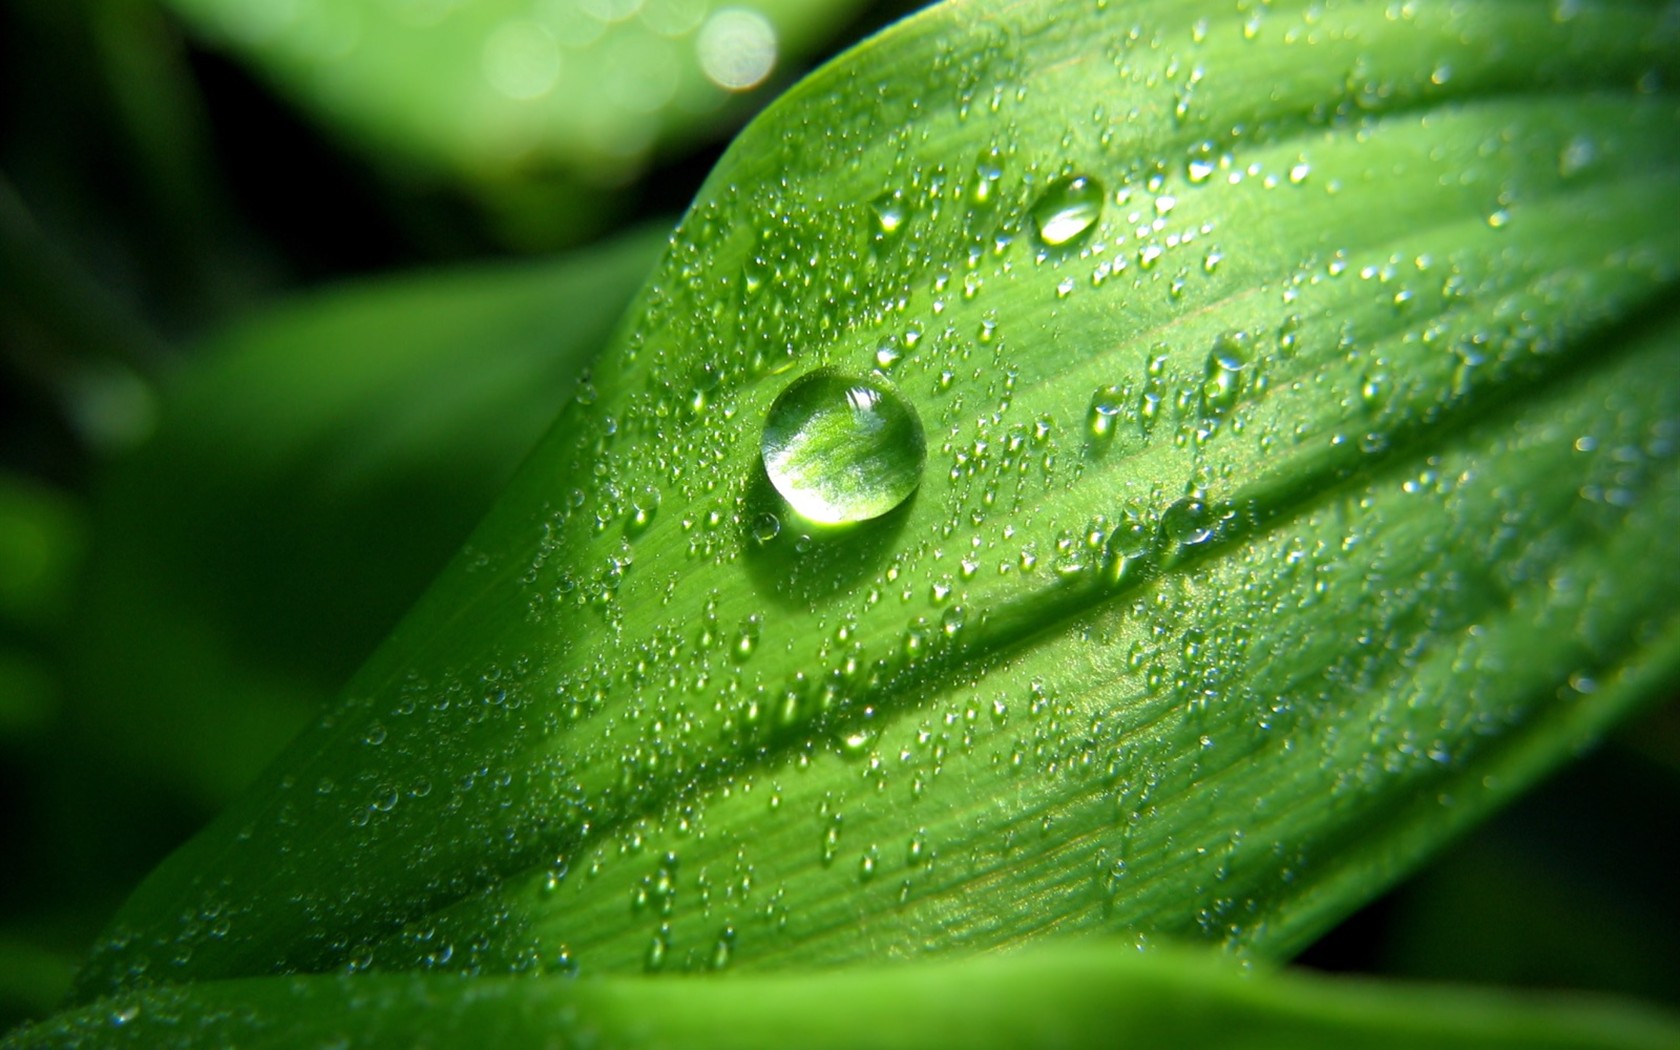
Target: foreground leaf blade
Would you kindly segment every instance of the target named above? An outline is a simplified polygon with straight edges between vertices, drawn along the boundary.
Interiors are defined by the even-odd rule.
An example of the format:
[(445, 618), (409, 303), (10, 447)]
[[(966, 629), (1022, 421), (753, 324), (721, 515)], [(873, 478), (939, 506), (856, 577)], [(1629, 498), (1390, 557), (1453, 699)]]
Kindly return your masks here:
[[(1060, 4), (975, 4), (941, 7), (880, 37), (806, 83), (746, 132), (700, 196), (624, 339), (451, 567), (353, 682), (341, 707), (303, 737), (262, 784), (142, 886), (83, 975), (82, 996), (145, 982), (344, 967), (613, 971), (838, 962), (1001, 945), (1080, 928), (1207, 940), (1283, 956), (1593, 735), (1676, 672), (1680, 630), (1667, 597), (1680, 582), (1674, 321), (1662, 305), (1680, 272), (1680, 234), (1650, 217), (1680, 210), (1680, 112), (1648, 87), (1676, 62), (1658, 6), (1583, 7), (1569, 23), (1530, 5), (1271, 5), (1255, 20), (1214, 2), (1067, 12)], [(922, 485), (899, 509), (839, 533), (808, 526), (782, 507), (759, 468), (759, 428), (782, 389), (817, 367), (885, 371), (929, 432)]]
[[(687, 808), (634, 826), (636, 855), (619, 860), (616, 843), (528, 871), (410, 926), (367, 957), (386, 967), (449, 966), (488, 971), (590, 964), (616, 971), (651, 965), (709, 968), (724, 947), (731, 965), (759, 967), (858, 962), (884, 945), (987, 947), (1055, 930), (1127, 928), (1143, 945), (1159, 935), (1201, 938), (1280, 957), (1298, 951), (1360, 901), (1604, 729), (1680, 671), (1680, 635), (1665, 588), (1678, 582), (1672, 559), (1646, 560), (1671, 535), (1680, 482), (1673, 455), (1624, 468), (1576, 449), (1582, 438), (1612, 450), (1669, 440), (1680, 383), (1649, 382), (1680, 349), (1680, 326), (1670, 322), (1582, 384), (1486, 417), (1441, 453), (1406, 457), (1338, 488), (1329, 502), (1007, 648), (959, 675), (906, 688), (902, 701), (918, 713), (897, 723), (858, 719), (838, 731), (871, 733), (863, 751), (839, 745), (731, 777), (729, 795), (707, 800), (700, 828)], [(1635, 514), (1582, 505), (1579, 492), (1638, 475)], [(1601, 602), (1560, 599), (1590, 588)]]
[(330, 1045), (348, 1048), (517, 1046), (811, 1048), (871, 1046), (883, 1048), (1129, 1045), (1240, 1050), (1359, 1047), (1555, 1050), (1655, 1050), (1678, 1045), (1680, 1026), (1674, 1018), (1612, 1000), (1548, 998), (1399, 985), (1381, 986), (1287, 974), (1242, 974), (1208, 959), (1170, 951), (1143, 956), (1112, 944), (1075, 946), (950, 963), (887, 966), (810, 975), (667, 981), (626, 978), (575, 981), (488, 977), (467, 981), (434, 975), (368, 975), (251, 979), (162, 988), (101, 1001), (17, 1034), (2, 1044), (6, 1050), (139, 1047), (182, 1050), (235, 1045), (248, 1048)]

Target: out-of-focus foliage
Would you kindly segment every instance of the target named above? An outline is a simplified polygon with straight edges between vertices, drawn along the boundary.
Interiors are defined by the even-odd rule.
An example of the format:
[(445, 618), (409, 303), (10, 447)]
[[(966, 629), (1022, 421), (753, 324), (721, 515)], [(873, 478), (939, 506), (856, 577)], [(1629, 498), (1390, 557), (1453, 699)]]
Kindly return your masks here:
[(502, 265), (339, 288), (219, 332), (201, 348), (203, 360), (174, 378), (158, 431), (143, 448), (110, 467), (94, 509), (93, 557), (69, 642), (78, 656), (70, 669), (87, 765), (115, 760), (219, 807), (328, 700), (453, 552), (552, 418), (642, 282), (667, 235), (655, 229), (557, 263)]
[(759, 0), (747, 5), (708, 0), (474, 0), (166, 0), (203, 37), (247, 61), (370, 161), (463, 180), (502, 212), (502, 234), (519, 244), (539, 244), (598, 226), (605, 192), (646, 171), (655, 154), (690, 144), (740, 118), (744, 93), (762, 97), (862, 4), (862, 0)]
[(1669, 1050), (1678, 1030), (1663, 1014), (1586, 996), (1543, 997), (1309, 978), (1289, 973), (1238, 973), (1226, 960), (1168, 950), (1141, 956), (1120, 944), (1062, 943), (1051, 949), (910, 966), (898, 962), (850, 969), (692, 981), (623, 977), (581, 981), (488, 976), (466, 981), (435, 974), (371, 974), (215, 981), (119, 996), (69, 1011), (4, 1043), (6, 1050), (77, 1046), (170, 1050), (208, 1050), (226, 1046), (279, 1050), (305, 1045), (471, 1050), (478, 1047), (584, 1046), (644, 1050), (677, 1046), (753, 1050), (780, 1048), (914, 1050), (936, 1045), (1003, 1050), (1021, 1047), (1143, 1045), (1155, 1050), (1337, 1050), (1351, 1046), (1381, 1050)]

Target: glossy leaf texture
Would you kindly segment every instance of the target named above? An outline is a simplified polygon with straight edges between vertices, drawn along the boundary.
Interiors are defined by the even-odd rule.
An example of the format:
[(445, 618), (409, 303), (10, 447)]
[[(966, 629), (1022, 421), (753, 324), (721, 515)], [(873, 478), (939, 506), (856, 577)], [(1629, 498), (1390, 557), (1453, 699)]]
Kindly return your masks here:
[(1375, 985), (1283, 974), (1240, 974), (1218, 961), (1181, 952), (1143, 956), (1117, 945), (1060, 945), (1057, 949), (915, 966), (889, 965), (839, 972), (669, 981), (636, 977), (578, 981), (485, 977), (469, 981), (427, 974), (289, 977), (208, 982), (120, 995), (62, 1015), (1, 1042), (7, 1050), (55, 1047), (250, 1048), (302, 1046), (437, 1048), (499, 1046), (811, 1048), (871, 1046), (882, 1048), (1128, 1045), (1239, 1050), (1360, 1047), (1555, 1050), (1656, 1050), (1673, 1046), (1680, 1033), (1672, 1018), (1613, 1000), (1505, 995), (1400, 985)]
[(259, 316), (206, 338), (197, 361), (162, 384), (157, 434), (105, 473), (94, 509), (90, 561), (74, 622), (74, 659), (65, 670), (78, 697), (65, 766), (73, 776), (79, 763), (143, 774), (214, 811), (245, 786), (333, 696), (455, 551), (546, 428), (656, 262), (666, 234), (643, 229), (605, 247), (535, 263), (505, 264), (345, 285)]
[(703, 0), (561, 0), (539, 4), (486, 0), (469, 3), (422, 0), (305, 0), (291, 4), (243, 0), (167, 0), (167, 5), (200, 33), (241, 57), (377, 162), (394, 156), (475, 182), (560, 174), (607, 186), (641, 170), (656, 149), (722, 129), (740, 109), (734, 96), (778, 79), (857, 10), (857, 0), (761, 0), (746, 6)]
[[(962, 3), (935, 8), (882, 34), (803, 83), (744, 132), (702, 191), (621, 338), (449, 568), (315, 726), (245, 796), (141, 886), (82, 972), (81, 999), (160, 982), (327, 970), (595, 973), (809, 966), (996, 948), (1072, 931), (1108, 931), (1141, 945), (1190, 937), (1256, 956), (1286, 957), (1673, 678), (1680, 663), (1676, 345), (1680, 193), (1675, 27), (1660, 4)], [(919, 487), (891, 512), (838, 529), (803, 522), (783, 505), (760, 465), (764, 420), (781, 391), (816, 369), (885, 377), (923, 423), (928, 454)]]

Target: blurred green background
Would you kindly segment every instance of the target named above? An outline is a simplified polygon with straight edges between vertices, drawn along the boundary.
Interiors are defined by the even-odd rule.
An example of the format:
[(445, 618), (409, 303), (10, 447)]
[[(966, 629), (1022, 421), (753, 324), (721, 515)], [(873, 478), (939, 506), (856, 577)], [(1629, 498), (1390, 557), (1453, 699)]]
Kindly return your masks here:
[[(235, 793), (335, 691), (454, 549), (585, 372), (731, 133), (799, 74), (917, 5), (856, 0), (555, 0), (539, 5), (483, 0), (11, 0), (0, 6), (0, 858), (0, 1030), (51, 1010), (82, 951), (137, 879)], [(1670, 886), (1680, 814), (1680, 707), (1665, 704), (1315, 945), (1302, 961), (1320, 968), (1530, 986), (1607, 989), (1680, 1005), (1680, 907)]]

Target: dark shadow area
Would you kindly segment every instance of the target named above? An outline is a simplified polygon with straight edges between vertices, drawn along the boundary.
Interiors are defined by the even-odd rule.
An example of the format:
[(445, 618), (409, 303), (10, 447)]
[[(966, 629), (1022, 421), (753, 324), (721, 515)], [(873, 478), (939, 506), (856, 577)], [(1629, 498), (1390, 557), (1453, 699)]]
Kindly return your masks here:
[(820, 601), (877, 571), (896, 549), (916, 496), (879, 518), (847, 526), (821, 526), (799, 517), (777, 493), (760, 465), (755, 469), (745, 491), (741, 541), (746, 552), (744, 561), (757, 591), (786, 608), (800, 608)]
[[(1680, 854), (1672, 829), (1680, 825), (1680, 792), (1662, 757), (1649, 754), (1639, 738), (1668, 738), (1680, 721), (1680, 708), (1672, 702), (1581, 763), (1563, 771), (1447, 851), (1406, 882), (1349, 917), (1297, 958), (1296, 963), (1325, 971), (1537, 989), (1578, 989), (1640, 995), (1672, 1007), (1680, 1003), (1680, 899), (1673, 893), (1672, 872)], [(1626, 799), (1643, 800), (1636, 812), (1627, 808)]]

